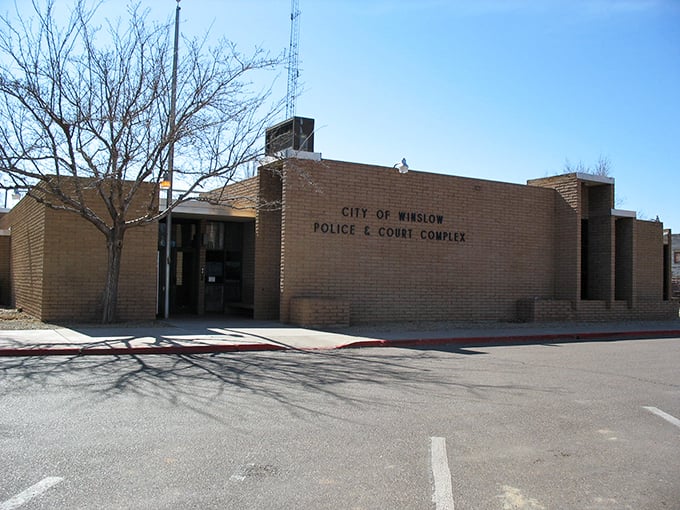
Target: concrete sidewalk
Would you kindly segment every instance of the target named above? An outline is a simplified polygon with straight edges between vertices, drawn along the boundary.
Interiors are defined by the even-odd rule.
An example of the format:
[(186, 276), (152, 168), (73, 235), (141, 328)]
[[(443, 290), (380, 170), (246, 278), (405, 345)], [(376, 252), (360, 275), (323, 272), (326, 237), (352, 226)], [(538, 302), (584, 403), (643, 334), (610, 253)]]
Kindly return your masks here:
[(390, 324), (384, 325), (353, 327), (330, 331), (313, 330), (284, 325), (280, 323), (222, 318), (197, 318), (165, 321), (141, 327), (127, 325), (106, 327), (94, 326), (55, 327), (50, 329), (14, 330), (0, 330), (0, 356), (163, 354), (191, 354), (224, 352), (290, 350), (309, 351), (347, 348), (388, 346), (401, 347), (448, 345), (475, 345), (614, 340), (659, 337), (680, 337), (680, 320), (653, 322), (579, 323), (527, 324), (502, 323), (467, 324), (453, 323)]

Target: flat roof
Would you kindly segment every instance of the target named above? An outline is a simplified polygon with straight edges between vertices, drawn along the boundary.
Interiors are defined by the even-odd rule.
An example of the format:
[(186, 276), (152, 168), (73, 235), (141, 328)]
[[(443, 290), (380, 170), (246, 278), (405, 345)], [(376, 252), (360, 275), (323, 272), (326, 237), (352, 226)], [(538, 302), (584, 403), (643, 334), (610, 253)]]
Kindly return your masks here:
[(604, 184), (614, 184), (615, 179), (611, 177), (598, 175), (594, 174), (584, 173), (576, 173), (576, 177), (580, 180), (586, 182)]
[[(210, 217), (219, 218), (229, 218), (244, 221), (256, 218), (256, 211), (254, 208), (244, 209), (238, 209), (224, 205), (209, 204), (209, 202), (196, 200), (190, 200), (180, 204), (172, 210), (172, 215)], [(163, 210), (167, 199), (161, 198), (159, 202), (159, 210)]]

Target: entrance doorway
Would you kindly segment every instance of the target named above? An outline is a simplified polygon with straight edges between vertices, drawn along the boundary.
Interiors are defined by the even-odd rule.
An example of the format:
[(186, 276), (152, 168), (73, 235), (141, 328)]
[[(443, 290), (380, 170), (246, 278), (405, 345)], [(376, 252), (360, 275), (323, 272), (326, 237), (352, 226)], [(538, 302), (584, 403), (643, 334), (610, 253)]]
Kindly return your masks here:
[[(199, 240), (200, 226), (199, 221), (173, 218), (172, 225), (169, 308), (170, 314), (196, 314), (198, 310), (198, 281), (197, 274), (199, 270), (200, 248)], [(167, 222), (159, 223), (158, 279), (159, 285), (158, 306), (158, 316), (165, 316), (165, 275), (166, 267), (165, 260), (166, 254)]]
[[(244, 292), (244, 234), (245, 226), (252, 227), (252, 223), (216, 221), (176, 217), (173, 216), (171, 249), (170, 276), (169, 315), (183, 314), (226, 313), (232, 311), (242, 312), (249, 309), (248, 303), (244, 304), (244, 298), (252, 304), (252, 292)], [(157, 314), (164, 317), (165, 291), (166, 222), (160, 222), (159, 227), (158, 264), (158, 300)]]
[(243, 223), (206, 222), (205, 237), (205, 279), (204, 302), (205, 312), (225, 312), (225, 307), (232, 303), (240, 303), (242, 299), (242, 265)]

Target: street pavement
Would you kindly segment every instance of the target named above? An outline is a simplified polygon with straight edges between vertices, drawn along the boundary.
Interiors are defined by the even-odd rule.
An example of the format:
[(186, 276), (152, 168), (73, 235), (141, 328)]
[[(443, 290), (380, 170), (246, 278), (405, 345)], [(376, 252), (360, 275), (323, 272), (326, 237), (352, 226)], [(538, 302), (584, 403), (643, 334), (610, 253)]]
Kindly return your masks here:
[(470, 346), (446, 345), (388, 348), (147, 356), (29, 356), (0, 358), (0, 510), (104, 509), (271, 510), (308, 509), (321, 510), (426, 509), (485, 510), (680, 510), (680, 337), (599, 341)]
[(328, 330), (301, 328), (270, 321), (258, 321), (220, 317), (197, 317), (148, 323), (143, 325), (128, 324), (105, 326), (75, 326), (25, 330), (0, 330), (0, 356), (160, 354), (192, 354), (225, 352), (290, 350), (305, 351), (328, 350), (356, 347), (390, 347), (456, 344), (461, 345), (477, 345), (631, 339), (651, 337), (680, 337), (680, 320), (582, 323), (418, 323), (370, 325)]

